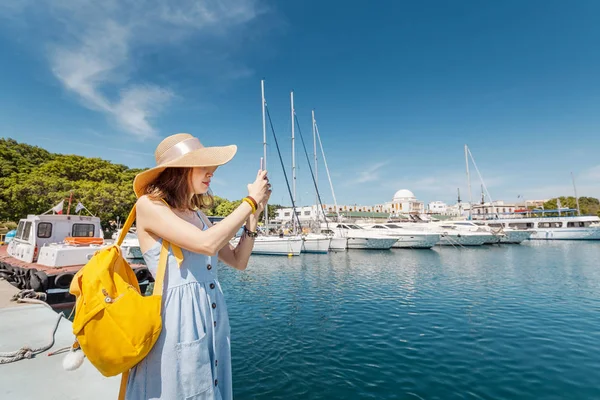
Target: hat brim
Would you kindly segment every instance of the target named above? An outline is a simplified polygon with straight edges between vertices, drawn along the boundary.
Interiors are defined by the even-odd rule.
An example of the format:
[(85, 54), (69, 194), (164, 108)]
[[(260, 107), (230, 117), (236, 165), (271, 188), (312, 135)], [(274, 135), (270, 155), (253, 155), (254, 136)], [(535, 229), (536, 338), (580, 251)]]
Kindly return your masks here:
[(223, 165), (227, 163), (233, 158), (237, 151), (237, 145), (228, 145), (230, 146), (210, 147), (205, 147), (189, 152), (174, 160), (149, 169), (138, 174), (135, 178), (133, 184), (134, 192), (138, 198), (143, 195), (147, 186), (155, 180), (167, 168), (182, 168), (205, 167), (210, 167)]

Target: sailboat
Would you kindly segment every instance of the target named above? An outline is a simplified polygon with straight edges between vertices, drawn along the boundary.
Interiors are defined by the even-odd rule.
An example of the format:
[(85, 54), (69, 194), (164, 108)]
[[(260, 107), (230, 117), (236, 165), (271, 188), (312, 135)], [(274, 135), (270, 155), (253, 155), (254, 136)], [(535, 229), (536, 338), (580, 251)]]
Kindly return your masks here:
[[(348, 249), (348, 238), (345, 230), (339, 230), (335, 231), (330, 228), (323, 210), (324, 221), (321, 225), (321, 232), (331, 237), (329, 249), (335, 251), (344, 251)], [(341, 219), (334, 190), (325, 155), (320, 135), (313, 110), (312, 113), (312, 125), (314, 141), (315, 155), (315, 170), (317, 170), (316, 146), (317, 138), (318, 140), (320, 149), (332, 193), (332, 197), (334, 202), (336, 216), (339, 223)]]
[[(314, 233), (302, 234), (303, 243), (301, 252), (306, 253), (317, 253), (326, 254), (329, 250), (331, 240), (331, 236), (320, 233)], [(295, 133), (296, 115), (294, 105), (294, 94), (292, 90), (290, 94), (291, 114), (291, 128), (292, 150), (292, 174), (293, 196), (293, 204), (295, 205), (296, 201), (296, 177), (295, 154)], [(304, 146), (304, 150), (315, 186), (317, 198), (317, 205), (319, 204), (318, 197), (319, 199), (318, 189), (316, 183), (308, 157), (305, 146)], [(296, 226), (296, 220), (292, 219), (295, 234), (297, 230), (303, 228), (300, 226)], [(301, 137), (303, 144), (304, 145), (303, 138)], [(295, 206), (293, 212), (295, 213)]]
[[(296, 235), (292, 236), (280, 236), (270, 235), (268, 229), (268, 205), (265, 205), (264, 215), (265, 221), (265, 235), (260, 235), (255, 238), (252, 254), (273, 255), (279, 255), (296, 256), (300, 255), (303, 244), (302, 238)], [(262, 110), (263, 132), (263, 166), (266, 170), (267, 160), (266, 121), (267, 104), (265, 97), (264, 80), (261, 80)], [(232, 239), (233, 244), (240, 239)]]

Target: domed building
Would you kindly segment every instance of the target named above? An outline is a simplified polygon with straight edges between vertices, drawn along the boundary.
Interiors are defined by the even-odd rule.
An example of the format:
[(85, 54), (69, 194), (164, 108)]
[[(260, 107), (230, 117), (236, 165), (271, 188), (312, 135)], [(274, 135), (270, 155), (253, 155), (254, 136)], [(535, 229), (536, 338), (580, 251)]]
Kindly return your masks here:
[(401, 189), (395, 193), (391, 202), (388, 202), (383, 205), (383, 209), (387, 212), (394, 214), (419, 214), (424, 213), (424, 203), (417, 200), (416, 196), (409, 190), (405, 189)]

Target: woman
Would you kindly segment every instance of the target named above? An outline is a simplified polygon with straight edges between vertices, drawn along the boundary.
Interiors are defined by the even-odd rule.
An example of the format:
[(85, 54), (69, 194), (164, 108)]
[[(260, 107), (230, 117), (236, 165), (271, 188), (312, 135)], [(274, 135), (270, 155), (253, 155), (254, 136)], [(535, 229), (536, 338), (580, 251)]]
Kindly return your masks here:
[[(208, 187), (217, 167), (231, 161), (237, 150), (237, 146), (215, 147), (204, 147), (198, 139), (188, 134), (177, 134), (166, 138), (158, 145), (155, 155), (157, 166), (137, 175), (134, 181), (134, 188), (137, 198), (137, 233), (144, 258), (151, 272), (156, 275), (162, 239), (182, 248), (183, 260), (181, 265), (170, 250), (164, 282), (163, 305), (163, 329), (157, 342), (146, 358), (130, 371), (126, 394), (126, 399), (232, 399), (230, 352), (230, 330), (227, 309), (216, 271), (217, 257), (226, 264), (241, 270), (246, 268), (252, 249), (259, 215), (270, 197), (271, 190), (265, 171), (259, 171), (255, 181), (248, 185), (249, 196), (227, 217), (213, 227), (200, 209), (213, 204)], [(234, 249), (228, 242), (242, 226), (246, 226), (241, 239)]]

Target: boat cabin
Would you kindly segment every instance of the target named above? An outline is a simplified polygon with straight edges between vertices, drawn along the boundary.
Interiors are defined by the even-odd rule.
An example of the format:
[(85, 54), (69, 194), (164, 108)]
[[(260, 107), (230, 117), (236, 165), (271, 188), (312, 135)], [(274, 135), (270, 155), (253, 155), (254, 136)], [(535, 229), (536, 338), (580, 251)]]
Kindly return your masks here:
[(28, 215), (27, 218), (20, 220), (18, 225), (16, 234), (14, 238), (10, 243), (7, 249), (8, 254), (19, 260), (32, 263), (37, 261), (40, 248), (53, 243), (63, 243), (68, 237), (71, 242), (77, 242), (78, 238), (84, 241), (94, 240), (93, 237), (99, 241), (103, 240), (103, 234), (99, 218), (97, 217), (74, 215)]

